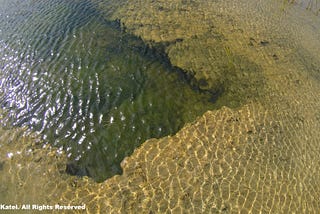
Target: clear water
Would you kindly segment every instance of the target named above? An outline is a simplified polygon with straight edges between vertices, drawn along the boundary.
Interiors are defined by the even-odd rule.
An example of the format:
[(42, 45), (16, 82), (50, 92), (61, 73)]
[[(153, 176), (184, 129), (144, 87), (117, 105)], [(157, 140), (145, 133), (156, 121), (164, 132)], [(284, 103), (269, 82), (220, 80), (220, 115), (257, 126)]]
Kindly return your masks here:
[(71, 174), (92, 176), (96, 181), (101, 181), (115, 174), (121, 173), (120, 162), (147, 139), (160, 137), (175, 133), (187, 122), (191, 122), (213, 106), (211, 95), (191, 87), (188, 80), (180, 70), (172, 67), (161, 50), (151, 49), (139, 39), (122, 31), (118, 22), (108, 22), (101, 17), (95, 6), (87, 1), (68, 1), (58, 0), (36, 1), (0, 0), (0, 106), (7, 114), (2, 123), (7, 126), (27, 126), (30, 131), (39, 133), (44, 141), (65, 150), (69, 159), (66, 170)]

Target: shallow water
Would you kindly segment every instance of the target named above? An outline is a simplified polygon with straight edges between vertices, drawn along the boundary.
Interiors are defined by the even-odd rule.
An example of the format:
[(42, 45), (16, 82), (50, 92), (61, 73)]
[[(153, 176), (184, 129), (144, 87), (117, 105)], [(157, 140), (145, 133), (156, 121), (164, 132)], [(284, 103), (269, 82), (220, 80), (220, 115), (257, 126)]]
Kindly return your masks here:
[[(58, 147), (43, 146), (37, 135), (24, 135), (24, 129), (16, 128), (5, 130), (0, 125), (0, 202), (10, 204), (79, 205), (86, 204), (87, 213), (309, 213), (317, 213), (320, 208), (319, 198), (320, 188), (320, 131), (320, 69), (320, 21), (315, 9), (304, 9), (310, 0), (292, 1), (274, 0), (217, 0), (213, 1), (157, 0), (91, 0), (99, 4), (99, 12), (84, 0), (73, 3), (47, 2), (49, 8), (36, 1), (24, 1), (24, 5), (18, 1), (0, 1), (3, 15), (15, 14), (14, 18), (1, 16), (5, 31), (1, 32), (3, 56), (1, 75), (9, 74), (1, 83), (3, 93), (9, 102), (2, 102), (16, 126), (29, 126), (29, 131), (35, 130)], [(158, 127), (155, 118), (163, 119), (163, 111), (171, 124), (181, 124), (170, 118), (176, 115), (162, 107), (173, 100), (184, 101), (183, 105), (169, 105), (174, 109), (196, 108), (194, 92), (180, 75), (180, 71), (192, 74), (200, 88), (214, 91), (222, 87), (221, 93), (209, 97), (216, 109), (206, 112), (172, 136), (146, 141), (122, 162), (123, 174), (99, 183), (87, 177), (71, 176), (65, 173), (67, 160), (61, 144), (69, 156), (68, 172), (75, 174), (92, 174), (112, 168), (98, 156), (95, 162), (95, 152), (114, 155), (119, 147), (113, 147), (106, 152), (96, 144), (87, 153), (86, 143), (93, 139), (116, 139), (120, 132), (120, 139), (127, 139), (142, 135), (132, 130), (128, 119), (142, 118), (153, 126), (143, 125), (142, 119), (138, 122), (147, 134)], [(19, 97), (15, 92), (23, 89), (31, 97), (33, 112), (19, 111)], [(40, 88), (41, 92), (20, 86), (34, 77), (23, 78), (18, 71), (37, 71), (34, 85)], [(49, 106), (58, 106), (44, 120), (45, 110), (32, 94), (37, 94)], [(41, 34), (40, 25), (48, 30), (51, 39), (27, 40)], [(46, 24), (26, 25), (22, 20), (37, 20), (36, 16), (46, 20)], [(51, 61), (44, 58), (43, 63), (33, 62), (40, 55), (33, 50), (43, 51)], [(129, 32), (157, 48), (148, 49), (142, 41), (124, 32)], [(98, 108), (105, 106), (106, 112), (101, 119), (97, 116)], [(25, 50), (29, 58), (17, 54), (14, 50)], [(87, 11), (88, 16), (74, 16), (80, 7), (83, 15)], [(134, 79), (122, 79), (123, 73), (133, 75)], [(60, 107), (45, 98), (60, 100)], [(54, 26), (55, 21), (64, 19), (71, 21), (68, 25), (63, 21)], [(150, 116), (144, 107), (157, 110)], [(59, 43), (51, 58), (51, 46)], [(162, 101), (172, 93), (175, 99)], [(80, 138), (84, 132), (86, 137), (79, 146)], [(32, 120), (34, 113), (41, 115), (36, 117), (40, 122)], [(111, 22), (98, 18), (100, 13)], [(190, 95), (189, 99), (178, 98), (186, 94)], [(102, 94), (109, 95), (114, 102), (107, 106), (111, 99)], [(67, 126), (58, 126), (63, 121), (67, 121)], [(104, 135), (104, 128), (113, 132)], [(203, 106), (207, 105), (205, 94), (200, 93), (205, 99)], [(68, 126), (74, 135), (68, 136)], [(26, 121), (18, 120), (27, 114)], [(20, 213), (34, 213), (33, 209)], [(64, 28), (64, 34), (55, 34)], [(68, 150), (68, 144), (77, 146)], [(9, 128), (11, 120), (5, 120)], [(56, 71), (64, 74), (62, 79)], [(92, 165), (102, 163), (100, 168)], [(171, 64), (183, 70), (172, 68)], [(176, 87), (169, 87), (173, 81)], [(179, 91), (172, 90), (179, 85)], [(90, 134), (90, 128), (97, 131)], [(78, 154), (82, 157), (75, 161)], [(41, 131), (41, 127), (50, 127)], [(64, 63), (65, 56), (69, 61)]]
[(60, 0), (50, 1), (9, 1), (1, 0), (0, 5), (0, 64), (1, 68), (0, 79), (0, 100), (1, 108), (6, 111), (6, 116), (2, 123), (7, 126), (27, 126), (29, 131), (39, 133), (44, 141), (58, 147), (67, 153), (69, 160), (66, 172), (77, 175), (88, 175), (99, 181), (121, 172), (120, 163), (124, 157), (130, 155), (134, 149), (147, 139), (160, 137), (175, 133), (187, 122), (191, 122), (207, 110), (213, 108), (212, 95), (190, 87), (190, 80), (178, 69), (171, 66), (166, 57), (160, 50), (150, 48), (140, 39), (122, 31), (118, 22), (109, 22), (102, 18), (94, 5), (86, 1), (76, 1), (68, 2)]

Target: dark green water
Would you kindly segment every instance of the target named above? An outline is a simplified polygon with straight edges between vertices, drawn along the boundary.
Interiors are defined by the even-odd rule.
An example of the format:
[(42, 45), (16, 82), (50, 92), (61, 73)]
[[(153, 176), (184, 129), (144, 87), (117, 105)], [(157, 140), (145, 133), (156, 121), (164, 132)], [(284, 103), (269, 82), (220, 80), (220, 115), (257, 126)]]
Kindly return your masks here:
[(101, 17), (95, 6), (87, 1), (64, 1), (60, 0), (42, 1), (0, 0), (0, 107), (7, 112), (2, 124), (8, 126), (28, 126), (30, 131), (39, 133), (43, 140), (66, 151), (69, 159), (66, 169), (69, 174), (92, 176), (96, 181), (101, 181), (115, 174), (121, 173), (120, 162), (147, 139), (155, 137), (157, 138), (175, 133), (187, 122), (191, 122), (207, 110), (213, 108), (210, 95), (198, 91), (190, 86), (186, 77), (178, 70), (172, 67), (161, 51), (149, 48), (139, 39), (124, 32), (116, 22), (109, 22)]

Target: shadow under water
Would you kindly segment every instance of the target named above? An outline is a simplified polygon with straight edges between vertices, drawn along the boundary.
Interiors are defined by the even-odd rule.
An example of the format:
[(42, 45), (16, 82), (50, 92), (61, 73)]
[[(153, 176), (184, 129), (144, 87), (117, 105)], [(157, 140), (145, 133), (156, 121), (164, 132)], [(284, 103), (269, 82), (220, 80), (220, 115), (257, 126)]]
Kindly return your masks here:
[(202, 115), (206, 110), (215, 108), (210, 94), (191, 87), (189, 79), (177, 69), (172, 67), (166, 58), (157, 50), (150, 48), (140, 39), (126, 33), (120, 29), (119, 22), (106, 22), (89, 2), (83, 1), (68, 2), (62, 1), (45, 1), (41, 2), (25, 1), (23, 5), (17, 1), (3, 2), (0, 18), (0, 69), (0, 99), (1, 109), (6, 110), (6, 116), (2, 123), (6, 126), (27, 126), (30, 131), (39, 133), (44, 141), (58, 147), (66, 152), (69, 160), (66, 170), (69, 174), (92, 177), (98, 182), (121, 172), (120, 162), (142, 143), (149, 138), (157, 138), (175, 133), (186, 123), (194, 121), (196, 117)]

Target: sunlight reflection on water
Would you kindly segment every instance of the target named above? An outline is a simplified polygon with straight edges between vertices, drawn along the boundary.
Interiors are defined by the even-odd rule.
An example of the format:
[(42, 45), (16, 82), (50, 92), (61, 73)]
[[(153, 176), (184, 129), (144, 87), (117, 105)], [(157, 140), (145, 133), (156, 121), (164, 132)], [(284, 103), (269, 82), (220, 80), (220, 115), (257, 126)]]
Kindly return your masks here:
[[(65, 150), (70, 161), (70, 166), (75, 167), (74, 174), (93, 176), (97, 181), (121, 172), (119, 164), (121, 160), (147, 139), (172, 134), (179, 130), (185, 122), (190, 122), (212, 107), (209, 94), (202, 93), (190, 87), (187, 79), (178, 74), (167, 62), (156, 54), (156, 50), (148, 48), (141, 40), (121, 31), (118, 23), (108, 22), (101, 18), (93, 5), (85, 1), (70, 3), (59, 1), (29, 2), (28, 6), (11, 7), (17, 2), (6, 2), (1, 8), (9, 7), (0, 15), (1, 27), (7, 31), (0, 35), (1, 74), (0, 79), (1, 91), (0, 104), (7, 114), (6, 120), (1, 121), (8, 126), (28, 126), (30, 131), (39, 133), (45, 141)], [(26, 12), (17, 16), (10, 16), (21, 11)]]

